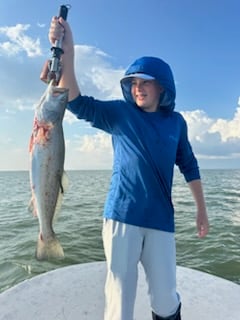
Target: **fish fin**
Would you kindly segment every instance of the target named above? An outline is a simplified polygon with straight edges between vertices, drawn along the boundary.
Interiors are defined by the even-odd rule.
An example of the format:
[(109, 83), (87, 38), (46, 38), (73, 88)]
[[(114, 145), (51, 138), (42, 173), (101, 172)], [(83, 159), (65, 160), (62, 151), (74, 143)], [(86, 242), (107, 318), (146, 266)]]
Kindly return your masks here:
[(34, 211), (33, 198), (32, 196), (31, 198), (28, 205), (28, 211), (31, 213), (35, 212)]
[(28, 206), (28, 210), (33, 216), (37, 217), (37, 212), (35, 204), (35, 200), (34, 196), (32, 196), (29, 202)]
[(54, 220), (56, 220), (58, 218), (62, 204), (63, 198), (64, 193), (65, 193), (68, 188), (69, 182), (68, 177), (65, 171), (64, 170), (62, 177), (61, 176), (60, 187), (58, 197), (55, 210), (54, 216)]
[(61, 179), (61, 192), (64, 193), (68, 190), (69, 185), (69, 181), (67, 173), (64, 171)]
[(64, 258), (64, 252), (62, 247), (60, 243), (56, 237), (52, 238), (51, 240), (45, 241), (40, 237), (38, 239), (36, 253), (36, 259), (40, 261), (47, 260), (56, 259), (60, 259)]

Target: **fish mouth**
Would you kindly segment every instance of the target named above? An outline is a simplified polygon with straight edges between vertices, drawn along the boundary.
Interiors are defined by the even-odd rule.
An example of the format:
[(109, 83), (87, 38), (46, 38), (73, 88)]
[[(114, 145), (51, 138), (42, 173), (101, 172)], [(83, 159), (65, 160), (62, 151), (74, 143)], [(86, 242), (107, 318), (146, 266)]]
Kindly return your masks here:
[(49, 88), (51, 88), (52, 92), (57, 93), (62, 93), (70, 90), (68, 89), (63, 87), (55, 86), (54, 84), (54, 80), (51, 80), (49, 84)]
[(58, 92), (60, 93), (70, 90), (66, 88), (53, 86), (53, 90), (54, 92)]
[(57, 96), (61, 94), (69, 91), (69, 89), (58, 87), (53, 87), (52, 92), (53, 96)]
[(62, 94), (64, 93), (68, 93), (69, 91), (69, 89), (62, 87), (55, 86), (52, 84), (52, 80), (49, 85), (50, 92), (51, 92), (53, 96), (57, 96)]

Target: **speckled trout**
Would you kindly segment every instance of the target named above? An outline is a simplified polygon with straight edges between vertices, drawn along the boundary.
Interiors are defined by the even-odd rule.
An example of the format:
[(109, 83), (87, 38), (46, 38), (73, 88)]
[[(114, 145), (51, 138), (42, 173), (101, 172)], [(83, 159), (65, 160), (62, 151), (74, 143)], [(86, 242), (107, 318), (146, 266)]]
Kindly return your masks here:
[(39, 234), (36, 252), (36, 258), (39, 260), (45, 260), (57, 258), (62, 258), (64, 254), (62, 247), (55, 234), (53, 228), (53, 220), (56, 213), (60, 208), (61, 199), (64, 192), (64, 164), (65, 150), (64, 137), (62, 123), (68, 99), (68, 90), (63, 88), (55, 87), (50, 83), (47, 88), (35, 110), (33, 126), (33, 131), (31, 136), (29, 149), (30, 151), (30, 181), (32, 196), (30, 204), (30, 208), (38, 218), (39, 224)]

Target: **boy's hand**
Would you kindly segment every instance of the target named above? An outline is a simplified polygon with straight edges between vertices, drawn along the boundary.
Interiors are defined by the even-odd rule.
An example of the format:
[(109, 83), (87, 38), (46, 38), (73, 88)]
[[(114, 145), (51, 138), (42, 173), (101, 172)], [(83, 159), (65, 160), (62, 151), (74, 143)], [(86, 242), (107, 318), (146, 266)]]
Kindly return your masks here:
[(200, 210), (197, 214), (196, 222), (198, 233), (199, 238), (203, 238), (204, 237), (208, 234), (209, 228), (209, 226), (207, 214), (204, 210), (204, 212), (200, 212)]

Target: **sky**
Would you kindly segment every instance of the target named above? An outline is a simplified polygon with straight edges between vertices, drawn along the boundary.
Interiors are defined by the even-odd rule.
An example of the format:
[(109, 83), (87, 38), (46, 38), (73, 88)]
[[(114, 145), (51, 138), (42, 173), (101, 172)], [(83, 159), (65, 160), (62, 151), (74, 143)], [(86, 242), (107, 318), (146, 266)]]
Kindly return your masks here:
[[(119, 82), (126, 68), (137, 58), (147, 55), (160, 57), (168, 63), (173, 70), (177, 92), (176, 111), (181, 112), (188, 124), (189, 139), (202, 169), (240, 168), (240, 17), (240, 0), (204, 0), (200, 1), (184, 0), (121, 0), (117, 1), (103, 0), (70, 0), (66, 3), (60, 1), (0, 0), (0, 170), (29, 170), (29, 157), (28, 148), (35, 108), (47, 86), (39, 78), (44, 62), (51, 57), (51, 46), (48, 40), (48, 31), (52, 16), (58, 15), (60, 4), (71, 4), (68, 19), (72, 29), (75, 46), (75, 64), (77, 78), (82, 94), (91, 95), (99, 99), (122, 98)], [(111, 137), (103, 132), (93, 128), (82, 120), (77, 120), (67, 110), (63, 123), (66, 147), (65, 170), (80, 169), (111, 169), (112, 163)]]

